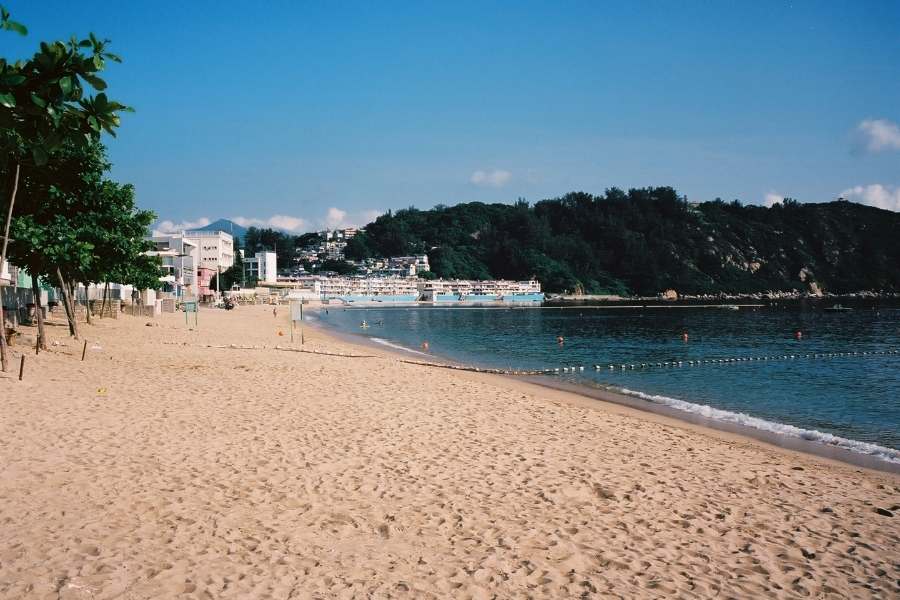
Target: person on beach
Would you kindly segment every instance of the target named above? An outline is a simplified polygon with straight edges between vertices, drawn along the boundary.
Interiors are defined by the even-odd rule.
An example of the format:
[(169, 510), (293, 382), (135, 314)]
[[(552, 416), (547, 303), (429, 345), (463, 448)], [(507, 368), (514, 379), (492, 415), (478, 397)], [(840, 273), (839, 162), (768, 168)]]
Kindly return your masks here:
[(277, 305), (276, 305), (274, 306), (273, 307), (273, 317), (277, 318)]
[(422, 351), (427, 352), (429, 351), (429, 344), (427, 340), (421, 344), (421, 347)]

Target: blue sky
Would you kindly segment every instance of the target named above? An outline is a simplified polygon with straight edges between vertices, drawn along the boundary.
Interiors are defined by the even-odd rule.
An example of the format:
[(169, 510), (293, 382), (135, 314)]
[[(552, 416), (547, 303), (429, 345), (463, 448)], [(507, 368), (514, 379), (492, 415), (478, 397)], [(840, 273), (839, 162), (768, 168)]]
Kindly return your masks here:
[(535, 201), (578, 189), (598, 193), (611, 186), (671, 185), (694, 201), (719, 197), (763, 204), (787, 195), (805, 201), (828, 201), (840, 195), (900, 211), (900, 2), (884, 2), (592, 2), (357, 2), (42, 2), (2, 0), (15, 18), (30, 27), (29, 37), (3, 35), (0, 55), (16, 59), (30, 55), (39, 41), (96, 31), (126, 62), (109, 68), (110, 96), (137, 108), (124, 118), (119, 137), (108, 141), (116, 179), (135, 184), (140, 204), (175, 223), (238, 217), (247, 224), (271, 224), (298, 231), (330, 225), (363, 223), (382, 210), (470, 201), (511, 202), (520, 197)]

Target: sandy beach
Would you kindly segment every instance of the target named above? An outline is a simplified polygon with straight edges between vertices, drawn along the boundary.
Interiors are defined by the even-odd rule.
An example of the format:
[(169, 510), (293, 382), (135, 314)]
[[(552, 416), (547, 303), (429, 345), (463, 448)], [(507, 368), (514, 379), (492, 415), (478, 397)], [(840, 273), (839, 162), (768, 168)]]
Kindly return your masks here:
[[(82, 328), (89, 345), (83, 363), (81, 343), (68, 338), (60, 315), (50, 325), (51, 350), (34, 357), (27, 327), (16, 348), (15, 372), (0, 376), (0, 598), (495, 598), (662, 597), (887, 598), (900, 596), (900, 477), (794, 452), (504, 377), (404, 364), (391, 354), (355, 345), (307, 327), (305, 350), (369, 355), (358, 358), (274, 349), (291, 346), (287, 307), (248, 306), (232, 311), (202, 310), (197, 331), (188, 331), (182, 313), (152, 319), (124, 316)], [(18, 352), (26, 351), (24, 380), (18, 382)]]

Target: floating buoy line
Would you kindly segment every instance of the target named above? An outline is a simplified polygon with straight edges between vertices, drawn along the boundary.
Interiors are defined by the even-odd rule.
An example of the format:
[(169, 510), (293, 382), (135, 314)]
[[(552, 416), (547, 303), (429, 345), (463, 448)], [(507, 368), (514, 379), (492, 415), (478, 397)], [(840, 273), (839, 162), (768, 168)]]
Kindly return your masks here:
[[(508, 369), (471, 366), (419, 360), (398, 359), (402, 363), (455, 370), (494, 374), (526, 376), (547, 375), (557, 375), (590, 371), (601, 372), (661, 370), (703, 366), (719, 366), (727, 364), (762, 363), (810, 359), (823, 359), (865, 357), (900, 356), (900, 350), (893, 349), (880, 351), (830, 352), (813, 353), (775, 354), (760, 356), (639, 362), (631, 363), (614, 363), (596, 364), (587, 366), (579, 365), (540, 369)], [(384, 358), (376, 355), (334, 352), (312, 349), (304, 349), (280, 346), (224, 344), (200, 344), (193, 347), (221, 349), (260, 350), (268, 349), (349, 358)], [(162, 342), (171, 345), (188, 346), (187, 342)]]
[[(891, 349), (879, 351), (829, 352), (796, 354), (776, 354), (760, 356), (702, 359), (688, 359), (673, 361), (655, 361), (628, 363), (611, 363), (590, 365), (587, 369), (595, 371), (621, 371), (663, 369), (703, 366), (718, 366), (726, 364), (749, 363), (765, 363), (794, 360), (889, 356), (900, 356), (900, 350)], [(540, 374), (553, 375), (581, 372), (587, 370), (585, 366), (578, 365), (540, 370)]]

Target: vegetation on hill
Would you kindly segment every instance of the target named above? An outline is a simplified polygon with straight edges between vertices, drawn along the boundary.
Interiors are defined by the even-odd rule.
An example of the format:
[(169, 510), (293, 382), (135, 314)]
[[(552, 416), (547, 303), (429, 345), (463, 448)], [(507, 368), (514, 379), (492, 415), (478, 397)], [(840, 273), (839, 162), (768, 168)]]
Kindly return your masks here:
[(522, 200), (513, 205), (469, 203), (423, 211), (412, 208), (382, 215), (347, 244), (348, 259), (428, 253), (432, 271), (443, 278), (539, 278), (547, 291), (604, 294), (654, 294), (670, 288), (686, 294), (807, 290), (813, 282), (825, 291), (840, 293), (867, 290), (900, 290), (900, 214), (844, 201), (805, 205), (789, 199), (771, 208), (713, 201), (691, 206), (670, 187), (623, 190), (613, 188), (598, 196), (580, 192), (530, 205)]

